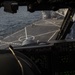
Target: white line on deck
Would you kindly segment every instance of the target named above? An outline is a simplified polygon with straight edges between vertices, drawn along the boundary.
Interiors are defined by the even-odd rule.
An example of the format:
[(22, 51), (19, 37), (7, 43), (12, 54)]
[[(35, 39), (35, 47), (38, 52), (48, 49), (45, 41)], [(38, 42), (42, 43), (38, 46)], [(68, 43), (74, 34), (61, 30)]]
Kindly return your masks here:
[(49, 32), (37, 35), (35, 35), (35, 37), (40, 36), (46, 35), (47, 34), (55, 32), (56, 31), (51, 31)]
[[(24, 30), (24, 29), (21, 29), (21, 30), (17, 31), (14, 33), (4, 38), (5, 39), (9, 38), (10, 36), (14, 36), (16, 34)], [(57, 25), (55, 23), (45, 20), (46, 22), (51, 23), (52, 25), (50, 25), (50, 26), (57, 26), (57, 27), (60, 27), (59, 25)], [(31, 26), (32, 24), (25, 27), (28, 27)], [(42, 25), (42, 26), (47, 26), (47, 25)], [(40, 24), (36, 24), (36, 25), (40, 25)], [(35, 24), (34, 22), (33, 24)], [(49, 26), (49, 25), (48, 25)]]
[(18, 33), (24, 30), (23, 28), (22, 30), (20, 30), (4, 38), (5, 39), (10, 38), (8, 37), (13, 36)]
[(20, 43), (19, 43), (7, 42), (0, 40), (0, 42), (6, 44), (10, 44), (21, 45)]
[(52, 26), (61, 27), (58, 25), (53, 25), (55, 24), (49, 25), (44, 25), (40, 24), (36, 24), (34, 25), (41, 26)]
[(53, 26), (62, 27), (56, 24), (54, 23), (56, 22), (46, 21), (47, 22), (53, 25)]
[[(9, 37), (14, 35), (24, 30), (25, 29), (20, 29), (22, 30), (19, 30), (12, 34), (4, 38), (5, 39), (9, 38)], [(28, 27), (32, 25), (27, 25), (29, 26), (25, 26)], [(25, 27), (24, 26), (24, 28), (25, 28)]]
[(65, 17), (66, 16), (62, 14), (57, 11), (56, 13), (60, 15), (61, 16)]
[(57, 30), (56, 30), (54, 34), (48, 39), (48, 42), (51, 40), (60, 29), (59, 29)]
[[(41, 36), (52, 33), (57, 32), (55, 31), (57, 30), (53, 31), (41, 34), (33, 36), (36, 37)], [(22, 41), (22, 39), (26, 36), (21, 36), (18, 40), (18, 41)]]
[[(40, 24), (32, 23), (35, 25), (43, 26), (55, 26), (59, 27), (61, 26), (57, 25), (54, 23), (46, 20), (45, 24), (46, 23), (45, 25), (44, 24)], [(50, 23), (50, 24), (49, 25), (49, 23)], [(51, 24), (53, 25), (50, 25)]]
[[(38, 24), (34, 24), (35, 27), (35, 25), (40, 26), (54, 26), (52, 25), (48, 25)], [(33, 25), (32, 24), (32, 26), (33, 26)]]
[[(23, 41), (23, 38), (25, 38), (26, 39), (26, 36), (21, 36), (20, 38), (18, 38), (18, 41)], [(35, 36), (32, 35), (28, 35), (29, 37), (32, 37), (33, 39), (35, 39)], [(27, 39), (28, 39), (28, 38)]]

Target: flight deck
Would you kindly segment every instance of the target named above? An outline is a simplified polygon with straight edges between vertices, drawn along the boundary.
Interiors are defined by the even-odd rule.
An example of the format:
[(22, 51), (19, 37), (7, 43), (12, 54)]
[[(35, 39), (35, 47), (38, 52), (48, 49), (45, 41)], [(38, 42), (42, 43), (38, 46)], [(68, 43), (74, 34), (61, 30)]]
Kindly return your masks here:
[(63, 20), (62, 19), (53, 18), (44, 20), (37, 21), (35, 22), (30, 25), (26, 26), (25, 28), (14, 33), (6, 37), (2, 40), (0, 40), (0, 48), (3, 49), (7, 47), (11, 44), (13, 46), (17, 45), (16, 46), (22, 45), (22, 43), (25, 39), (26, 38), (25, 31), (26, 28), (26, 31), (28, 37), (33, 37), (33, 38), (36, 42), (40, 41), (44, 42), (48, 42), (55, 39), (56, 35), (59, 31)]

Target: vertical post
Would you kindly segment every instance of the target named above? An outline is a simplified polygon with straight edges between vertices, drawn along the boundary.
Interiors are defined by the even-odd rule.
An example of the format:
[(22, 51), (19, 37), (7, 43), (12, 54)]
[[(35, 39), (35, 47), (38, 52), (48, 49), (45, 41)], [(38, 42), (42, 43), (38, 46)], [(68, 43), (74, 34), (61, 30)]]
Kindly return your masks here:
[(27, 32), (26, 26), (25, 28), (25, 35), (26, 39), (28, 39)]

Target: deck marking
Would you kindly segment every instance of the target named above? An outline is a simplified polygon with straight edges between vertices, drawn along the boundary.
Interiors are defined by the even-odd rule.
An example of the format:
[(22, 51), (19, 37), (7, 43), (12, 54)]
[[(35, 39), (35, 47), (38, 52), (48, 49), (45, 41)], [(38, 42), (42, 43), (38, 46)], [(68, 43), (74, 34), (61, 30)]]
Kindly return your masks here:
[(35, 37), (44, 35), (55, 32), (56, 31), (51, 31), (49, 32), (37, 35), (35, 35)]
[[(5, 39), (9, 38), (9, 37), (14, 35), (24, 30), (25, 29), (20, 29), (22, 30), (19, 30), (12, 34), (4, 38)], [(23, 28), (28, 27), (32, 25), (30, 25), (26, 26)]]
[(48, 42), (51, 40), (60, 29), (56, 30), (56, 31), (48, 40)]
[[(22, 41), (24, 37), (26, 40), (26, 37), (25, 36), (22, 36), (18, 38), (18, 41)], [(35, 38), (35, 36), (29, 35), (27, 35), (33, 37), (34, 40)]]
[[(55, 31), (57, 30), (53, 31), (41, 34), (33, 36), (36, 38), (36, 37), (45, 35), (50, 33), (57, 32)], [(18, 41), (22, 41), (22, 39), (26, 36), (21, 36), (18, 40)]]
[(62, 27), (50, 21), (45, 21), (53, 25), (53, 26)]
[(57, 11), (56, 13), (60, 15), (61, 16), (65, 17), (66, 16), (62, 14)]
[[(2, 41), (0, 40), (2, 42), (7, 44), (7, 43), (10, 44), (10, 43), (13, 43), (13, 44), (20, 44), (20, 43), (13, 43), (14, 42), (18, 41), (18, 42), (21, 41), (21, 38), (25, 36), (22, 36), (20, 38), (17, 38), (17, 40), (16, 41), (12, 41), (12, 42), (5, 42), (5, 41)], [(22, 32), (24, 29), (22, 29), (4, 38), (4, 40), (9, 38), (17, 34), (17, 33)], [(56, 31), (51, 31), (51, 32), (43, 33), (43, 34), (36, 35), (33, 37), (42, 36), (42, 35), (46, 35), (46, 34), (52, 33)], [(50, 25), (50, 26), (57, 26), (57, 27), (60, 27), (61, 26), (55, 25), (55, 23), (49, 21), (49, 22), (47, 20), (43, 20), (54, 25)], [(31, 26), (33, 24), (24, 27), (28, 27)], [(42, 26), (47, 26), (47, 25), (42, 25)], [(37, 25), (39, 25), (38, 23)], [(35, 23), (32, 23), (35, 24)], [(38, 21), (38, 22), (40, 22)], [(49, 25), (48, 25), (49, 26)]]
[(22, 45), (19, 43), (7, 42), (0, 40), (1, 43), (7, 44), (11, 44)]
[(58, 25), (53, 25), (55, 24), (49, 25), (44, 25), (40, 24), (36, 24), (34, 25), (41, 26), (52, 26), (61, 27)]
[[(49, 25), (38, 24), (33, 23), (33, 24), (39, 26), (37, 25), (42, 26), (54, 26), (61, 27), (61, 26), (54, 24), (56, 23), (45, 21), (48, 22)], [(51, 23), (53, 25), (50, 25)], [(50, 23), (50, 24), (49, 24), (49, 23)]]
[[(4, 38), (5, 39), (10, 38), (8, 37), (13, 36), (18, 33), (24, 30), (25, 29), (20, 29), (22, 30), (17, 31), (14, 33)], [(49, 21), (49, 22), (47, 20), (43, 20), (49, 23), (53, 24), (54, 25), (50, 25), (51, 26), (54, 26), (61, 27), (57, 25), (56, 24)], [(37, 25), (44, 26), (49, 26), (49, 25), (42, 25), (33, 23), (33, 24)], [(28, 27), (32, 25), (32, 24), (27, 26), (25, 27)]]
[(15, 42), (20, 42), (18, 40), (9, 42), (7, 42), (0, 40), (1, 43), (5, 43), (0, 45), (0, 46), (5, 45), (9, 43), (10, 45), (12, 42), (13, 44), (22, 45), (19, 43), (14, 43)]
[(24, 30), (25, 29), (20, 29), (22, 30), (17, 31), (14, 33), (4, 38), (5, 39), (9, 38), (9, 37), (14, 35)]

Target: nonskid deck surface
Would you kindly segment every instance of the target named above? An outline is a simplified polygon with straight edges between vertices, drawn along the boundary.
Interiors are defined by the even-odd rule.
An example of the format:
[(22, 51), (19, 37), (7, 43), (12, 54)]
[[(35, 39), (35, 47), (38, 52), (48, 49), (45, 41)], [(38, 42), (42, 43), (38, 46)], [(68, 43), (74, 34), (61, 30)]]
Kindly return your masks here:
[[(30, 25), (29, 24), (26, 28), (28, 37), (29, 36), (33, 36), (35, 39), (36, 42), (37, 40), (40, 41), (47, 41), (54, 40), (56, 36), (57, 32), (58, 32), (62, 22), (62, 19), (58, 19), (54, 18), (53, 19), (41, 20), (34, 23)], [(10, 44), (14, 46), (17, 45), (22, 45), (22, 43), (25, 39), (26, 35), (25, 37), (25, 28), (23, 29), (18, 31), (6, 37), (2, 40), (0, 40), (0, 48), (2, 49), (8, 47)]]

